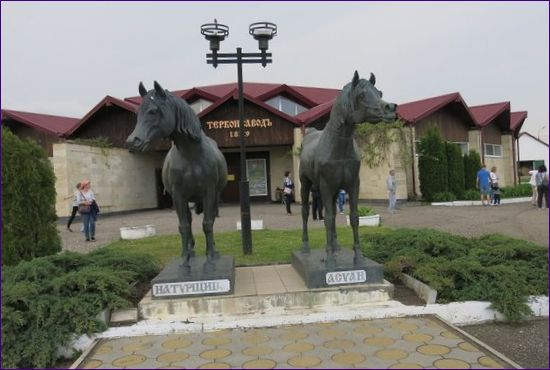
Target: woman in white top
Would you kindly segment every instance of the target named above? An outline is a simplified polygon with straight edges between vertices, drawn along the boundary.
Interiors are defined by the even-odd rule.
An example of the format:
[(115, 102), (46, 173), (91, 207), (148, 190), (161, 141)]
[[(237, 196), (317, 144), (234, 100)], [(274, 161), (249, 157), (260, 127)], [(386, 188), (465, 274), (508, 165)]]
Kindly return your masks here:
[(498, 177), (496, 173), (498, 167), (494, 166), (491, 168), (490, 175), (491, 197), (491, 200), (490, 205), (496, 205), (496, 201), (494, 195), (496, 186), (497, 188), (498, 186)]
[[(72, 231), (70, 227), (75, 217), (78, 210), (78, 204), (79, 206), (78, 198), (80, 190), (81, 184), (80, 182), (76, 184), (76, 189), (74, 193), (72, 205), (72, 212), (67, 224), (67, 230), (71, 232), (73, 232)], [(68, 197), (64, 199), (68, 199), (70, 197)]]
[(532, 199), (531, 201), (533, 206), (537, 206), (538, 192), (536, 180), (536, 176), (538, 172), (538, 170), (532, 170), (528, 172), (531, 176), (529, 183), (531, 185), (532, 191)]
[(96, 200), (93, 192), (91, 189), (91, 184), (90, 180), (83, 180), (81, 184), (80, 190), (77, 199), (79, 205), (88, 205), (88, 212), (80, 212), (81, 214), (84, 226), (84, 230), (86, 241), (95, 241), (95, 218), (91, 211), (92, 203)]

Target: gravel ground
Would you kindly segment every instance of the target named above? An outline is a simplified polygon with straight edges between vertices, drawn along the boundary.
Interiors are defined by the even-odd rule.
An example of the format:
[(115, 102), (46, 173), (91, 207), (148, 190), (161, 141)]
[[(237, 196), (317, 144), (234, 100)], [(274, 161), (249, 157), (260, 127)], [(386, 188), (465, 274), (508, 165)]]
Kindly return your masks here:
[[(507, 204), (496, 207), (484, 207), (478, 206), (462, 207), (426, 206), (415, 203), (401, 203), (396, 214), (389, 214), (383, 204), (371, 204), (381, 215), (383, 225), (392, 228), (404, 227), (411, 228), (431, 228), (465, 236), (477, 236), (492, 233), (498, 233), (548, 246), (549, 231), (548, 226), (548, 209), (539, 210), (528, 203)], [(461, 328), (486, 343), (525, 368), (549, 368), (548, 355), (548, 319), (530, 321), (517, 325), (512, 325), (499, 323), (470, 326)], [(150, 224), (155, 226), (157, 234), (177, 234), (177, 216), (173, 210), (152, 210), (121, 215), (101, 216), (97, 223), (96, 243), (85, 242), (82, 234), (78, 232), (81, 224), (78, 220), (72, 226), (73, 232), (67, 232), (65, 225), (66, 221), (61, 220), (58, 226), (65, 250), (86, 252), (119, 239), (121, 227), (136, 226)], [(271, 229), (295, 229), (301, 227), (301, 218), (295, 213), (299, 211), (299, 205), (293, 205), (294, 216), (287, 216), (281, 204), (252, 204), (251, 209), (252, 219), (263, 219), (264, 227)], [(215, 224), (215, 231), (227, 231), (236, 230), (236, 223), (240, 218), (238, 205), (225, 205), (220, 208), (220, 215)], [(396, 287), (395, 298), (405, 304), (416, 305), (423, 303), (405, 287)], [(193, 229), (195, 233), (202, 232), (202, 216), (194, 216)], [(341, 226), (346, 224), (345, 216), (338, 214), (336, 222)], [(310, 222), (310, 227), (315, 228), (323, 227), (323, 222)]]

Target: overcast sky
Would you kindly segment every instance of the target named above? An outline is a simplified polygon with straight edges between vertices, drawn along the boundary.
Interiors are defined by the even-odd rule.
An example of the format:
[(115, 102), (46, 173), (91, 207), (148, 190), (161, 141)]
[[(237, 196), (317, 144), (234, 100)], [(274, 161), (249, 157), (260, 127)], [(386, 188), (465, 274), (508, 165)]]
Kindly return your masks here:
[(269, 82), (318, 87), (339, 88), (350, 81), (355, 70), (365, 77), (374, 72), (385, 99), (398, 104), (458, 91), (469, 106), (505, 101), (511, 101), (512, 111), (527, 110), (529, 115), (523, 129), (535, 135), (548, 133), (549, 91), (549, 15), (547, 2), (458, 3), (378, 2), (161, 2), (77, 3), (65, 2), (27, 3), (1, 2), (1, 107), (8, 109), (81, 117), (107, 94), (120, 98), (138, 95), (138, 82), (142, 80), (149, 89), (156, 79), (167, 89), (174, 90), (206, 85), (236, 82), (236, 65), (222, 65), (215, 69), (204, 61), (209, 45), (200, 33), (200, 25), (216, 20), (230, 27), (230, 35), (221, 45), (221, 52), (234, 52), (236, 47), (242, 47), (244, 52), (257, 52), (257, 44), (248, 33), (248, 24), (259, 21), (269, 21), (278, 24), (278, 35), (269, 43), (274, 63), (264, 68), (259, 65), (245, 65), (243, 75), (246, 82)]

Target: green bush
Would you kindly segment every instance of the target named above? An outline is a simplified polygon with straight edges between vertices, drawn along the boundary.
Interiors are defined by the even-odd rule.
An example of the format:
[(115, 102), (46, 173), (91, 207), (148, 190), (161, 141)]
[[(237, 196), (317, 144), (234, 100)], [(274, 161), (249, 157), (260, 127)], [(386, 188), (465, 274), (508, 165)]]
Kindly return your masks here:
[(56, 227), (57, 218), (55, 208), (56, 199), (55, 184), (55, 176), (50, 162), (42, 148), (31, 140), (22, 141), (7, 128), (2, 127), (2, 252), (2, 265), (13, 265), (22, 260), (28, 260), (35, 257), (53, 254), (61, 251), (61, 242)]
[(447, 158), (445, 147), (445, 143), (441, 139), (439, 132), (436, 127), (431, 127), (420, 141), (419, 146), (419, 168), (420, 190), (424, 199), (430, 201), (433, 199), (433, 195), (438, 192), (447, 191), (448, 187)]
[(501, 197), (504, 198), (527, 197), (531, 197), (532, 195), (532, 189), (530, 184), (519, 184), (521, 185), (514, 186), (502, 187), (501, 190)]
[(359, 207), (358, 208), (358, 215), (359, 217), (370, 216), (377, 214), (377, 213), (374, 208), (363, 206)]
[(149, 281), (160, 269), (159, 265), (149, 254), (123, 252), (107, 249), (101, 249), (86, 255), (70, 252), (24, 261), (15, 266), (4, 267), (2, 277), (2, 347), (3, 367), (52, 367), (57, 359), (58, 346), (67, 346), (75, 336), (102, 331), (106, 326), (95, 317), (105, 308), (117, 308), (131, 306), (130, 300), (134, 298), (135, 289), (131, 284), (137, 281)]
[(547, 246), (540, 246), (533, 243), (499, 235), (488, 235), (471, 239), (433, 230), (418, 230), (398, 229), (386, 234), (363, 234), (361, 238), (365, 255), (384, 265), (388, 279), (395, 280), (401, 272), (407, 273), (429, 285), (438, 291), (438, 303), (455, 301), (472, 300), (486, 300), (492, 302), (492, 307), (503, 314), (510, 321), (519, 321), (531, 313), (526, 301), (529, 295), (546, 295), (548, 291), (548, 277)]
[(458, 198), (451, 192), (442, 192), (438, 193), (435, 193), (432, 200), (435, 202), (447, 202), (454, 201)]
[(472, 189), (476, 189), (476, 183), (477, 173), (481, 166), (481, 160), (479, 155), (480, 154), (473, 150), (469, 150), (469, 154), (464, 155), (464, 167), (465, 185), (465, 189), (468, 190)]
[(447, 165), (448, 181), (448, 191), (454, 194), (458, 199), (462, 197), (465, 190), (465, 186), (464, 163), (462, 153), (460, 147), (456, 144), (448, 142), (446, 144)]
[(463, 200), (480, 200), (480, 191), (476, 189), (471, 189), (464, 192)]

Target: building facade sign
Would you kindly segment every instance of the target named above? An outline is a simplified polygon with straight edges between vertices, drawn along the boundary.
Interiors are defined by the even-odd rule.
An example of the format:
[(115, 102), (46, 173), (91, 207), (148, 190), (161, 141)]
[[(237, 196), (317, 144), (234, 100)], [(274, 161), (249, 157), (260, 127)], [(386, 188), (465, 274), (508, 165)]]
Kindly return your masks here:
[[(246, 116), (243, 121), (244, 125), (244, 133), (245, 141), (247, 146), (263, 146), (286, 145), (292, 145), (294, 139), (293, 134), (294, 124), (275, 114), (256, 105), (248, 103), (245, 107)], [(240, 145), (240, 135), (237, 103), (233, 101), (229, 101), (219, 107), (215, 110), (205, 115), (201, 120), (203, 129), (208, 136), (215, 140), (220, 148), (238, 148)]]

